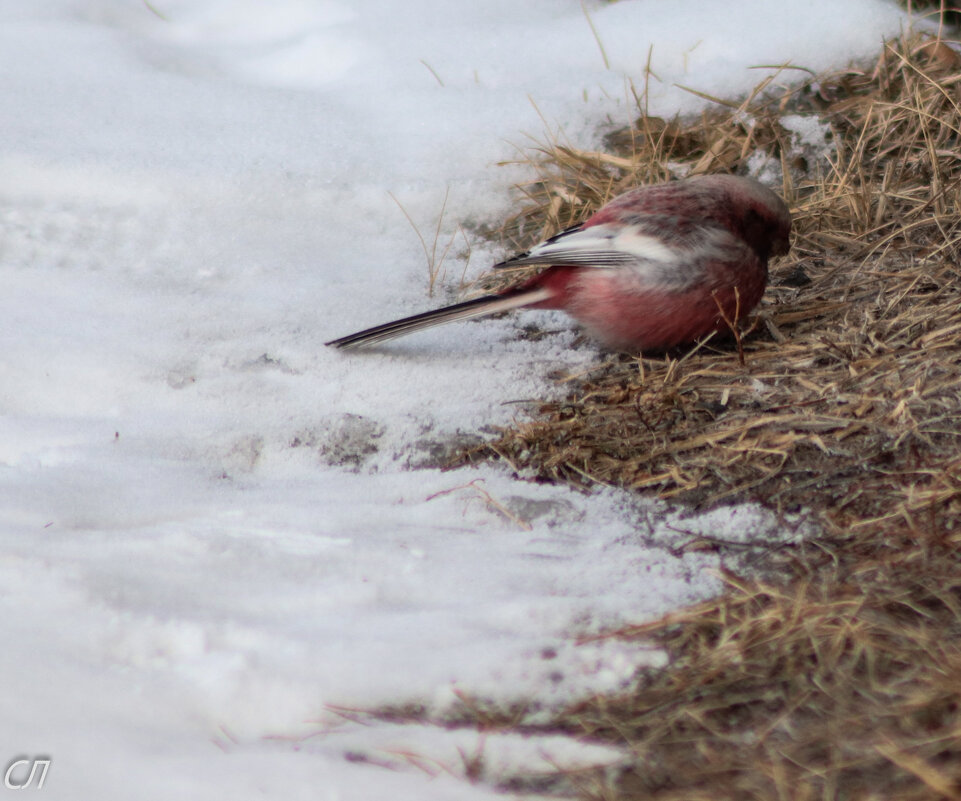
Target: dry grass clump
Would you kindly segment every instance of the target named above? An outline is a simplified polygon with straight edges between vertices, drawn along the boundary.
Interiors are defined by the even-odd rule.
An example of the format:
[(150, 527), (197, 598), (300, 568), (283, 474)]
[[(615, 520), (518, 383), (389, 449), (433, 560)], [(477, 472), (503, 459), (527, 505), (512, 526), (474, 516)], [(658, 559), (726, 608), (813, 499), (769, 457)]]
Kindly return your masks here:
[(961, 797), (961, 575), (953, 552), (960, 544), (956, 536), (933, 547), (936, 553), (903, 560), (845, 562), (844, 569), (811, 574), (789, 586), (733, 584), (724, 602), (709, 602), (657, 622), (618, 634), (650, 639), (666, 648), (673, 658), (667, 669), (645, 673), (630, 694), (595, 699), (561, 715), (551, 725), (590, 739), (622, 745), (632, 753), (632, 764), (614, 779), (582, 784), (582, 797), (593, 799), (657, 799), (661, 801), (736, 799), (955, 799)]
[[(961, 58), (942, 42), (916, 39), (888, 46), (873, 67), (810, 80), (789, 92), (773, 95), (765, 84), (745, 103), (687, 123), (642, 117), (634, 128), (610, 136), (611, 153), (583, 152), (557, 143), (544, 151), (537, 179), (524, 189), (531, 202), (505, 229), (518, 246), (582, 218), (613, 195), (634, 185), (678, 174), (763, 169), (778, 176), (795, 217), (792, 253), (773, 265), (771, 285), (759, 313), (733, 345), (715, 340), (665, 357), (611, 357), (590, 374), (569, 377), (570, 395), (561, 402), (543, 404), (534, 420), (507, 431), (487, 450), (522, 471), (553, 480), (648, 489), (701, 504), (752, 499), (785, 510), (816, 505), (836, 531), (887, 522), (917, 527), (933, 513), (950, 529), (961, 510), (961, 252)], [(803, 132), (819, 119), (829, 124), (828, 142), (819, 150)]]

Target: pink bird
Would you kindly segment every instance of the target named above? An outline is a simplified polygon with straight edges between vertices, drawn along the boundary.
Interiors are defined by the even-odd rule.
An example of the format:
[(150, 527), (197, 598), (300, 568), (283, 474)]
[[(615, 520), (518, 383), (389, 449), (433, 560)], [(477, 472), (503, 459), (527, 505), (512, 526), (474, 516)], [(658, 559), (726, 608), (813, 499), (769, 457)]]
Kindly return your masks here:
[(495, 268), (545, 264), (547, 268), (523, 283), (504, 291), (377, 326), (325, 343), (340, 348), (352, 348), (384, 341), (443, 323), (489, 315), (521, 307), (565, 310), (594, 337), (609, 348), (637, 351), (657, 351), (692, 342), (712, 332), (724, 330), (751, 311), (761, 299), (767, 281), (769, 256), (787, 253), (792, 217), (780, 196), (751, 178), (722, 175), (710, 175), (637, 188), (616, 197), (585, 221), (550, 238), (525, 253), (498, 264)]

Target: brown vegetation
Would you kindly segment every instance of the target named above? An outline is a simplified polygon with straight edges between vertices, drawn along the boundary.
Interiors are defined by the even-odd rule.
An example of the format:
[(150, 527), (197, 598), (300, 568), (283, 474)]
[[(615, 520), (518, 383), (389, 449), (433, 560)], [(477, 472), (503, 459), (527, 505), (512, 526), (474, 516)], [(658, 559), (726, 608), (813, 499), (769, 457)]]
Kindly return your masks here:
[[(961, 249), (961, 57), (940, 40), (915, 37), (887, 46), (877, 62), (775, 93), (768, 82), (743, 104), (684, 122), (641, 117), (632, 129), (611, 135), (605, 152), (582, 152), (555, 142), (537, 158), (538, 178), (524, 189), (531, 202), (504, 231), (519, 246), (577, 220), (625, 188), (682, 173), (775, 171), (796, 218), (792, 254), (773, 265), (771, 288), (755, 319), (731, 334), (735, 343), (708, 341), (687, 352), (658, 357), (612, 356), (589, 375), (571, 376), (565, 400), (543, 404), (532, 420), (508, 431), (475, 458), (500, 458), (527, 474), (583, 485), (619, 485), (701, 506), (754, 499), (784, 512), (804, 507), (816, 514), (823, 535), (771, 557), (765, 582), (734, 579), (723, 597), (652, 623), (608, 634), (649, 640), (669, 652), (669, 668), (641, 674), (630, 693), (592, 699), (535, 728), (623, 746), (633, 758), (617, 775), (578, 780), (583, 797), (600, 799), (961, 798)], [(831, 126), (823, 148), (798, 134), (799, 122), (814, 119)]]

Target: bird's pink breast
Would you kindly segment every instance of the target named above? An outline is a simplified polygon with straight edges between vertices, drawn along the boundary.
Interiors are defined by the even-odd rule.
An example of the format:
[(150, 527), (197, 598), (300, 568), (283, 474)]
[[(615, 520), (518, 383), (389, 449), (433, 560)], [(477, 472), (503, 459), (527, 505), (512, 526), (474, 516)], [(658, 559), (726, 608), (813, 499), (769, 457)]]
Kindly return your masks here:
[(681, 291), (646, 286), (627, 270), (583, 268), (552, 268), (539, 276), (538, 284), (553, 289), (554, 297), (537, 305), (541, 308), (562, 309), (576, 319), (596, 338), (610, 347), (647, 351), (662, 350), (691, 342), (712, 332), (729, 330), (729, 322), (741, 319), (758, 304), (766, 283), (766, 271), (759, 261), (755, 264), (739, 264), (734, 277), (730, 265), (718, 264), (705, 271), (704, 280)]

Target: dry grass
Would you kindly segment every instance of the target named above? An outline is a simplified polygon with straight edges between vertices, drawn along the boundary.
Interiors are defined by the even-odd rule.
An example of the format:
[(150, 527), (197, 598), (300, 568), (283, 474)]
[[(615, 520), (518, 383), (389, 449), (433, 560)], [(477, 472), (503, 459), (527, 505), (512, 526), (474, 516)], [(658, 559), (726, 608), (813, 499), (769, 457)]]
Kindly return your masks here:
[[(766, 582), (731, 579), (725, 596), (665, 619), (608, 635), (646, 639), (669, 652), (670, 667), (641, 674), (629, 694), (593, 698), (529, 730), (558, 732), (622, 746), (632, 754), (631, 764), (616, 775), (577, 780), (581, 797), (593, 799), (961, 799), (961, 308), (961, 58), (942, 43), (914, 37), (888, 46), (874, 66), (816, 78), (785, 93), (764, 85), (744, 104), (683, 123), (642, 117), (633, 129), (611, 135), (606, 152), (586, 153), (558, 144), (543, 148), (526, 207), (503, 232), (519, 247), (575, 221), (629, 186), (690, 172), (746, 172), (765, 161), (776, 168), (796, 218), (792, 253), (773, 267), (771, 288), (750, 330), (739, 333), (737, 347), (715, 341), (661, 358), (610, 357), (591, 374), (569, 378), (569, 398), (542, 405), (534, 420), (507, 431), (479, 458), (500, 457), (525, 474), (583, 485), (614, 484), (701, 505), (756, 499), (781, 511), (804, 507), (819, 516), (824, 536), (770, 557)], [(833, 148), (827, 155), (799, 145), (795, 114), (829, 122)], [(469, 706), (457, 725), (517, 726), (520, 720), (470, 714)]]
[(561, 715), (550, 725), (593, 739), (628, 746), (634, 763), (613, 780), (582, 787), (582, 796), (594, 799), (922, 799), (961, 798), (961, 576), (953, 551), (959, 544), (956, 537), (922, 558), (917, 550), (908, 560), (841, 560), (844, 569), (814, 572), (788, 586), (734, 584), (724, 601), (707, 603), (646, 627), (620, 632), (618, 636), (647, 637), (664, 646), (673, 657), (669, 667), (641, 677), (631, 694), (595, 699)]
[[(507, 235), (535, 238), (579, 219), (623, 189), (679, 172), (744, 172), (764, 153), (779, 171), (796, 219), (792, 253), (773, 267), (771, 286), (750, 331), (739, 334), (738, 348), (712, 340), (689, 352), (654, 358), (611, 357), (590, 374), (569, 378), (570, 395), (561, 402), (542, 405), (535, 419), (507, 432), (487, 450), (523, 471), (556, 481), (645, 489), (703, 505), (752, 499), (782, 510), (816, 503), (836, 532), (888, 522), (918, 527), (933, 511), (949, 522), (961, 509), (961, 266), (961, 77), (957, 55), (913, 41), (910, 46), (889, 46), (873, 69), (822, 78), (773, 99), (760, 91), (747, 104), (685, 125), (642, 117), (636, 128), (610, 138), (622, 153), (583, 153), (558, 144), (544, 154), (540, 177), (526, 189), (531, 205), (509, 224)], [(822, 160), (799, 145), (784, 123), (786, 114), (818, 114), (832, 126), (834, 152)]]

